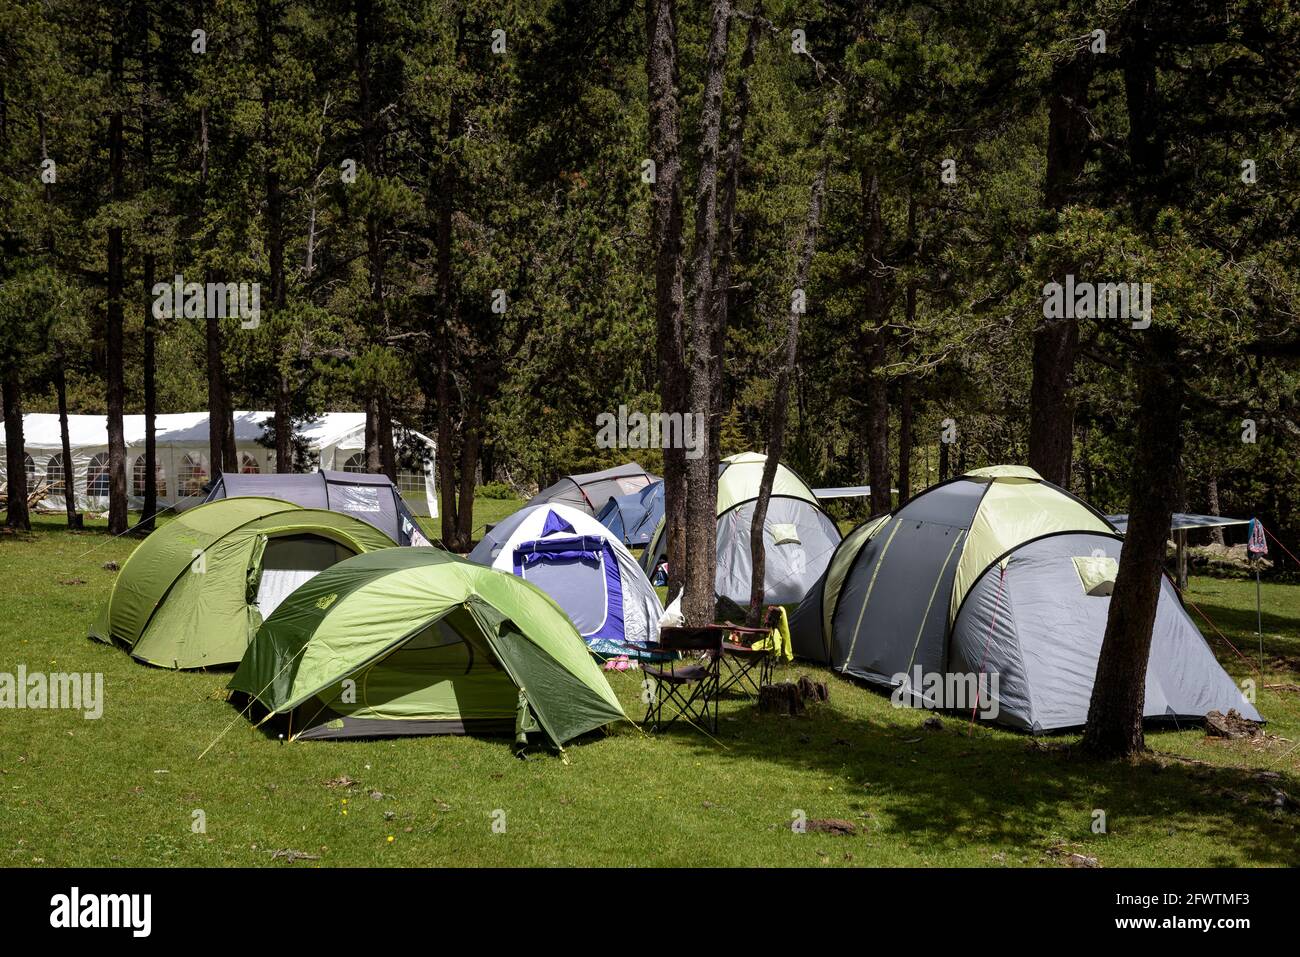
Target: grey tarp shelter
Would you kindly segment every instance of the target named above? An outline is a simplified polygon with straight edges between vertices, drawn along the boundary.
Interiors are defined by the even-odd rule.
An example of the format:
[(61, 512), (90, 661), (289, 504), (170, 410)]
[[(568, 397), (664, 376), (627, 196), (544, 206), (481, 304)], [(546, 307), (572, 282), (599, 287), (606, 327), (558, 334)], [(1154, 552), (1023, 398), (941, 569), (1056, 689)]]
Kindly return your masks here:
[[(898, 689), (915, 704), (951, 708), (924, 686), (926, 676), (941, 675), (951, 688), (955, 677), (997, 675), (994, 722), (1035, 732), (1078, 727), (1085, 723), (1123, 539), (1103, 516), (1079, 499), (1021, 467), (1003, 466), (975, 471), (925, 491), (896, 512), (871, 519), (846, 536), (823, 577), (796, 611), (791, 630), (796, 654), (872, 683)], [(1223, 670), (1166, 579), (1162, 585), (1149, 660), (1144, 715), (1154, 719), (1187, 720), (1202, 718), (1209, 710), (1236, 708), (1243, 716), (1259, 721), (1259, 714)]]
[(320, 470), (313, 473), (220, 473), (214, 481), (204, 501), (209, 502), (225, 498), (256, 496), (274, 498), (308, 508), (318, 508), (342, 513), (367, 522), (386, 534), (398, 545), (429, 545), (411, 511), (401, 497), (399, 490), (386, 475), (365, 473)]
[(633, 493), (661, 479), (648, 472), (634, 461), (605, 470), (591, 473), (567, 475), (541, 491), (525, 504), (529, 507), (549, 503), (558, 503), (576, 507), (594, 517), (610, 498)]

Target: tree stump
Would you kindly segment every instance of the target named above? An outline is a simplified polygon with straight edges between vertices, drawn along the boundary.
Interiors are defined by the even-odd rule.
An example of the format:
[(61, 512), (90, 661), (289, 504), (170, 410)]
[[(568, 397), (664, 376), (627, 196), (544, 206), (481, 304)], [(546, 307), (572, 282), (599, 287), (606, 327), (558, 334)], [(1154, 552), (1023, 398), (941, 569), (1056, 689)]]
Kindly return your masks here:
[(804, 699), (809, 701), (824, 702), (828, 701), (829, 696), (828, 687), (825, 682), (814, 681), (806, 675), (801, 675), (798, 680), (798, 687)]
[(806, 676), (801, 676), (797, 682), (787, 681), (763, 685), (759, 690), (758, 707), (760, 712), (795, 716), (806, 713), (808, 702), (823, 702), (828, 700), (828, 690), (825, 682), (816, 682)]
[(760, 712), (794, 716), (803, 714), (806, 710), (800, 688), (795, 682), (785, 681), (779, 683), (762, 685), (759, 690), (758, 707)]

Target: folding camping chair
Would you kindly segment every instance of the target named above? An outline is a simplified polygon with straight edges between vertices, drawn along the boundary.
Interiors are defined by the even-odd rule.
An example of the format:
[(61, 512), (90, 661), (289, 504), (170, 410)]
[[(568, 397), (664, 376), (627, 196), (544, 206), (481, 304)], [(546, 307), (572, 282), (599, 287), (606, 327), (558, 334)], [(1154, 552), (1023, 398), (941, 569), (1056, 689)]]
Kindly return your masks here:
[[(666, 666), (643, 664), (643, 673), (654, 682), (653, 691), (648, 695), (647, 710), (644, 722), (652, 730), (665, 729), (680, 717), (708, 724), (713, 733), (717, 734), (721, 660), (723, 656), (724, 626), (709, 625), (700, 627), (665, 627), (660, 630), (658, 645), (651, 646), (656, 650), (670, 653), (687, 652), (703, 653), (704, 657), (687, 662), (670, 659)], [(665, 720), (663, 710), (666, 704), (677, 709)]]
[(722, 664), (724, 672), (720, 692), (735, 688), (749, 697), (758, 697), (760, 687), (769, 682), (775, 663), (775, 653), (771, 647), (757, 648), (753, 646), (771, 635), (771, 628), (754, 628), (728, 625), (722, 647)]

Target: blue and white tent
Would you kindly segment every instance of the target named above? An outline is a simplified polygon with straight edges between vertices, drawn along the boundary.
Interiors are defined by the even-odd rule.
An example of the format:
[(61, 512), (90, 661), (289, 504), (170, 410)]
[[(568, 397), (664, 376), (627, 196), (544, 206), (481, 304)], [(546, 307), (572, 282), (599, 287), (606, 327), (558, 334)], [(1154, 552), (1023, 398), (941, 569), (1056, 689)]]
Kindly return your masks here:
[(594, 654), (605, 656), (633, 654), (625, 643), (656, 640), (663, 608), (654, 589), (633, 556), (618, 538), (591, 516), (571, 506), (549, 503), (521, 509), (493, 527), (469, 555), (471, 561), (522, 577), (545, 591), (567, 614)]
[(611, 496), (595, 518), (629, 546), (647, 546), (665, 511), (663, 481), (658, 481), (634, 493), (618, 496)]

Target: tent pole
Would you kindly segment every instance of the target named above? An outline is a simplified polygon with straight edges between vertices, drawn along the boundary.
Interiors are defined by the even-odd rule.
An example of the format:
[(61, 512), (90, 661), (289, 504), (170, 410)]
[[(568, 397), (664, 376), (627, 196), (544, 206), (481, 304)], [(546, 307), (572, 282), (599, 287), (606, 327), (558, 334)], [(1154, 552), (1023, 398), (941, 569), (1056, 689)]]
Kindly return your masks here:
[(1260, 673), (1261, 681), (1263, 678), (1264, 664), (1264, 656), (1262, 636), (1262, 615), (1260, 573), (1258, 561), (1256, 561), (1256, 573), (1257, 623), (1257, 636), (1259, 648), (1260, 662)]

